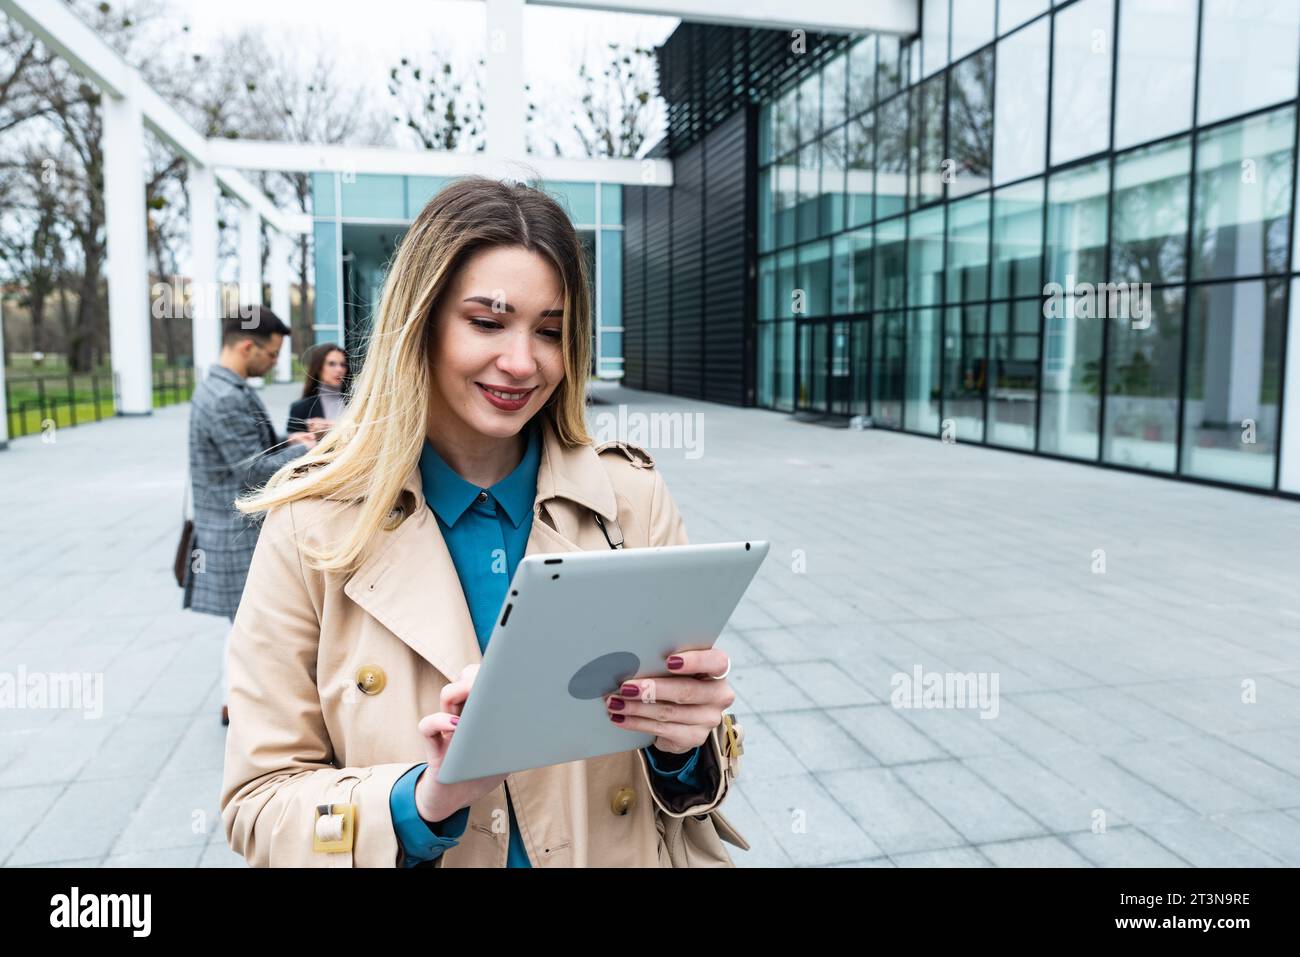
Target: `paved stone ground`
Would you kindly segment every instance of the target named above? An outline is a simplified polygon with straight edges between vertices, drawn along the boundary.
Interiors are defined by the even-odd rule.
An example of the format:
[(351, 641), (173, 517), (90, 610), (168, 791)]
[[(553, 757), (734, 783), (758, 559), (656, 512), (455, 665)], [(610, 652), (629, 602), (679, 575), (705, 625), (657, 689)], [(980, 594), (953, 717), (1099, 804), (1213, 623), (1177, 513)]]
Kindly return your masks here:
[[(850, 432), (794, 422), (782, 415), (614, 389), (606, 397), (634, 414), (657, 410), (703, 415), (701, 456), (683, 447), (652, 449), (683, 512), (694, 542), (768, 538), (773, 550), (724, 636), (747, 738), (740, 782), (724, 809), (753, 847), (734, 855), (740, 865), (996, 866), (1300, 865), (1300, 504), (883, 432)], [(103, 718), (55, 710), (0, 710), (0, 863), (11, 866), (49, 863), (240, 866), (225, 844), (217, 806), (224, 734), (217, 719), (224, 620), (184, 612), (169, 573), (181, 504), (187, 406), (60, 432), (54, 444), (18, 439), (0, 457), (0, 671), (102, 671), (106, 692)], [(902, 708), (891, 705), (891, 681), (920, 667), (923, 674), (974, 673), (998, 678), (995, 718), (975, 708)], [(272, 385), (264, 395), (279, 422), (294, 389)]]

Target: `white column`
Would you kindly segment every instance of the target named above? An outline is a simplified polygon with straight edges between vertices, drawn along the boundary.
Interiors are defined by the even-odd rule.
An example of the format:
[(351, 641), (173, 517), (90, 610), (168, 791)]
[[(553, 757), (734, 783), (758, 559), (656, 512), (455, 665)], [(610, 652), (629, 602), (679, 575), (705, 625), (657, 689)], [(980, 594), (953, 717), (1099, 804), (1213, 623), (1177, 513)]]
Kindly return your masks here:
[(250, 207), (245, 206), (240, 209), (239, 243), (239, 275), (240, 307), (260, 306), (262, 302), (261, 250), (260, 235), (260, 214)]
[[(273, 229), (270, 235), (270, 262), (271, 310), (287, 325), (291, 327), (290, 276), (290, 258), (291, 242), (289, 237)], [(282, 345), (275, 372), (274, 382), (292, 382), (292, 340), (287, 336)]]
[(116, 412), (123, 415), (143, 415), (152, 413), (152, 363), (145, 210), (144, 168), (145, 158), (142, 114), (132, 81), (126, 98), (103, 97), (104, 194), (111, 360), (117, 397)]
[(218, 280), (218, 236), (217, 189), (213, 168), (190, 163), (189, 186), (192, 261), (190, 266), (191, 290), (193, 359), (196, 385), (205, 377), (211, 366), (217, 363), (220, 353), (221, 319)]
[(0, 450), (7, 448), (8, 441), (7, 420), (7, 407), (5, 387), (5, 378), (3, 358), (4, 353), (3, 344), (4, 340), (3, 317), (3, 296), (0, 294)]
[(525, 119), (523, 29), (524, 0), (486, 0), (487, 87), (485, 101), (486, 151), (489, 156), (519, 158), (525, 154)]

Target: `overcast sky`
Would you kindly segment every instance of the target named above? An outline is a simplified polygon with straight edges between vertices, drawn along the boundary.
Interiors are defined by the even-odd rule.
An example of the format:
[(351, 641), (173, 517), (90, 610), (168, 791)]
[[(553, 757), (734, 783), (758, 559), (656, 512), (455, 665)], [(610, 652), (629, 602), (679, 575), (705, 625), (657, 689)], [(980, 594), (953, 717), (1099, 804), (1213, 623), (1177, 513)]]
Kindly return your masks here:
[[(371, 89), (376, 108), (387, 110), (392, 101), (386, 90), (389, 69), (404, 56), (417, 60), (436, 48), (457, 58), (458, 69), (467, 70), (485, 53), (485, 4), (479, 0), (188, 0), (167, 0), (178, 18), (190, 26), (191, 42), (197, 50), (209, 50), (220, 37), (250, 28), (300, 49), (312, 45), (330, 51), (342, 75)], [(583, 60), (597, 77), (607, 64), (609, 41), (653, 46), (662, 42), (680, 22), (675, 18), (613, 14), (527, 4), (524, 11), (525, 79), (536, 93), (546, 90), (545, 103), (578, 102), (577, 70)], [(662, 128), (646, 141), (650, 146), (661, 136)]]

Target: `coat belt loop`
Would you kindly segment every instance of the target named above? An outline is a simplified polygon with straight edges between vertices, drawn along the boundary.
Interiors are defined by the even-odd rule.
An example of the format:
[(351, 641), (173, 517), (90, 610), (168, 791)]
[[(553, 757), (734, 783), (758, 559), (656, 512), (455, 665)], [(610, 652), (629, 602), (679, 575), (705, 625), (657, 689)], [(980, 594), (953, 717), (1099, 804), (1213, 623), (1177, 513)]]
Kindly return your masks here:
[(611, 520), (611, 524), (617, 537), (617, 541), (611, 538), (609, 530), (607, 529), (604, 521), (599, 513), (593, 513), (596, 521), (600, 527), (607, 541), (612, 549), (619, 549), (623, 548), (624, 540), (621, 528), (616, 519)]

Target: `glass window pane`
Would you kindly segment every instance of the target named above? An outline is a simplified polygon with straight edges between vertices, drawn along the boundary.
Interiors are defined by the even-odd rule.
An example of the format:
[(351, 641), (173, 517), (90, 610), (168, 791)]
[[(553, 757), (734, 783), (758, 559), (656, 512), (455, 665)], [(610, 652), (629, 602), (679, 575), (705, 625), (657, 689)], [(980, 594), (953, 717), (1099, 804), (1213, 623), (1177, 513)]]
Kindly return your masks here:
[(1196, 4), (1172, 3), (1167, 0), (1123, 0), (1120, 7), (1119, 41), (1115, 128), (1115, 148), (1120, 149), (1187, 129), (1191, 126), (1196, 34)]
[(999, 0), (998, 7), (998, 32), (999, 36), (1009, 32), (1034, 17), (1048, 9), (1048, 0)]
[(869, 336), (870, 332), (870, 323), (865, 320), (852, 322), (850, 346), (852, 394), (849, 415), (869, 415), (869, 404), (868, 389), (870, 381), (870, 371), (868, 363), (870, 352)]
[(947, 77), (941, 75), (932, 78), (910, 92), (916, 107), (912, 111), (912, 130), (913, 160), (910, 167), (912, 187), (910, 192), (912, 208), (943, 198), (943, 183), (945, 155), (944, 138), (944, 103)]
[(846, 207), (847, 225), (851, 227), (870, 222), (873, 218), (874, 160), (873, 156), (874, 140), (874, 113), (866, 112), (850, 120), (847, 125), (847, 142)]
[(1101, 456), (1106, 462), (1171, 473), (1176, 467), (1177, 428), (1182, 334), (1183, 292), (1181, 288), (1155, 291), (1142, 311), (1141, 317), (1112, 316), (1101, 321), (1110, 323), (1107, 347), (1105, 431)]
[(1256, 487), (1272, 487), (1277, 443), (1281, 343), (1283, 324), (1284, 283), (1280, 281), (1213, 284), (1192, 289), (1189, 313), (1187, 379), (1185, 403), (1182, 470), (1185, 474)]
[(800, 324), (798, 329), (800, 344), (800, 376), (798, 386), (798, 408), (826, 412), (827, 325), (823, 324)]
[(820, 73), (815, 72), (803, 80), (798, 89), (799, 97), (799, 141), (802, 145), (817, 137), (820, 131)]
[(940, 420), (939, 410), (940, 402), (939, 388), (940, 374), (940, 311), (936, 309), (922, 309), (907, 312), (907, 337), (906, 350), (904, 428), (909, 431), (938, 435)]
[(943, 435), (952, 435), (958, 441), (982, 442), (984, 434), (984, 398), (988, 366), (986, 352), (986, 306), (981, 305), (947, 309), (944, 333), (944, 374)]
[(990, 197), (986, 194), (950, 204), (948, 208), (947, 302), (968, 302), (987, 298), (990, 227)]
[(993, 237), (992, 298), (1042, 295), (1041, 268), (1043, 221), (1043, 180), (1037, 179), (996, 190), (993, 201)]
[(775, 400), (775, 351), (776, 323), (760, 325), (758, 332), (756, 361), (757, 393), (756, 401), (760, 408), (773, 408)]
[(1189, 138), (1183, 138), (1155, 146), (1140, 149), (1116, 158), (1114, 174), (1112, 274), (1115, 281), (1163, 284), (1183, 281), (1186, 275), (1186, 251), (1191, 153)]
[(870, 107), (875, 102), (876, 53), (877, 39), (875, 35), (869, 35), (855, 43), (849, 52), (848, 73), (848, 113), (852, 115)]
[(1300, 5), (1293, 0), (1204, 0), (1198, 123), (1205, 124), (1295, 97), (1297, 88), (1297, 58), (1300, 47)]
[(770, 170), (774, 180), (773, 198), (775, 217), (775, 240), (777, 246), (785, 246), (795, 242), (797, 230), (798, 191), (798, 167), (791, 159), (776, 163)]
[(775, 316), (779, 319), (793, 318), (796, 301), (796, 256), (794, 248), (777, 254), (776, 287)]
[(871, 308), (870, 300), (871, 232), (869, 227), (836, 237), (834, 241), (832, 292), (834, 314), (838, 315), (866, 312)]
[(1050, 177), (1048, 187), (1047, 244), (1048, 260), (1047, 281), (1062, 284), (1069, 296), (1069, 287), (1075, 283), (1096, 283), (1105, 281), (1105, 259), (1107, 236), (1107, 197), (1109, 162), (1102, 160)]
[(797, 87), (792, 87), (776, 100), (775, 106), (776, 114), (774, 132), (774, 148), (776, 157), (784, 157), (796, 147), (798, 139)]
[(1288, 108), (1198, 134), (1193, 278), (1241, 277), (1285, 270), (1290, 221), (1294, 108)]
[(850, 335), (849, 322), (837, 322), (830, 329), (830, 359), (828, 385), (829, 410), (832, 414), (845, 415), (851, 414), (852, 396), (851, 392)]
[(776, 113), (774, 103), (765, 103), (760, 107), (759, 120), (759, 165), (769, 163), (773, 157), (773, 144), (774, 124)]
[(947, 0), (928, 0), (922, 7), (921, 41), (922, 45), (922, 67), (924, 76), (928, 76), (948, 65), (949, 23), (949, 12)]
[(874, 267), (873, 296), (876, 309), (886, 309), (901, 308), (904, 302), (905, 282), (906, 221), (900, 217), (895, 219), (883, 222), (876, 226), (876, 242), (873, 260)]
[(1049, 23), (1044, 19), (998, 42), (997, 53), (993, 163), (995, 184), (1008, 183), (1044, 170), (1046, 154), (1047, 75)]
[(1068, 457), (1095, 460), (1098, 455), (1098, 425), (1103, 322), (1095, 318), (1078, 315), (1076, 298), (1067, 296), (1059, 300), (1048, 299), (1045, 304), (1042, 406), (1040, 429), (1040, 450)]
[(987, 440), (991, 444), (1024, 449), (1034, 449), (1037, 398), (1040, 301), (1035, 299), (994, 305), (990, 309), (990, 342), (989, 349), (992, 371), (989, 387)]
[(802, 294), (802, 299), (796, 301), (795, 315), (817, 317), (830, 315), (830, 242), (824, 240), (798, 248), (798, 289)]
[(902, 424), (904, 332), (903, 313), (879, 313), (872, 321), (873, 330), (871, 392), (872, 396), (871, 415), (875, 426), (898, 429)]
[(995, 0), (954, 0), (952, 14), (952, 60), (955, 62), (982, 46), (992, 41), (994, 33)]
[(989, 50), (964, 61), (952, 70), (949, 109), (949, 147), (952, 163), (948, 178), (949, 196), (954, 197), (985, 189), (989, 186), (992, 172), (993, 123), (992, 104), (993, 52)]
[(798, 191), (798, 239), (801, 241), (817, 237), (819, 231), (820, 153), (820, 141), (814, 141), (802, 147), (799, 152)]
[(778, 411), (794, 412), (795, 366), (795, 358), (794, 321), (783, 321), (774, 324), (776, 328), (775, 347), (774, 406)]
[(878, 35), (877, 84), (876, 95), (877, 101), (882, 101), (902, 89), (904, 77), (900, 39), (896, 35)]
[(820, 231), (823, 235), (843, 230), (845, 223), (844, 195), (845, 181), (845, 128), (841, 126), (824, 134), (822, 141), (822, 165), (820, 202)]
[(900, 94), (884, 104), (877, 112), (878, 124), (877, 134), (878, 140), (876, 163), (876, 189), (875, 212), (876, 218), (885, 218), (903, 211), (905, 207), (908, 163), (908, 137), (907, 108), (908, 94)]
[(1113, 0), (1080, 0), (1056, 14), (1054, 35), (1051, 161), (1054, 165), (1107, 149), (1109, 145), (1112, 52)]
[(908, 269), (908, 306), (926, 306), (941, 303), (943, 294), (944, 208), (937, 207), (912, 214), (909, 218)]
[(763, 321), (775, 318), (777, 314), (777, 257), (772, 255), (760, 257), (759, 262), (758, 291), (758, 320)]
[(776, 235), (776, 211), (774, 207), (777, 175), (777, 167), (773, 166), (759, 171), (758, 178), (758, 226), (759, 232), (758, 241), (759, 251), (763, 252), (774, 248)]
[(845, 106), (846, 86), (846, 55), (840, 54), (832, 59), (824, 69), (822, 80), (823, 97), (822, 112), (822, 129), (830, 129), (842, 123), (847, 115)]

